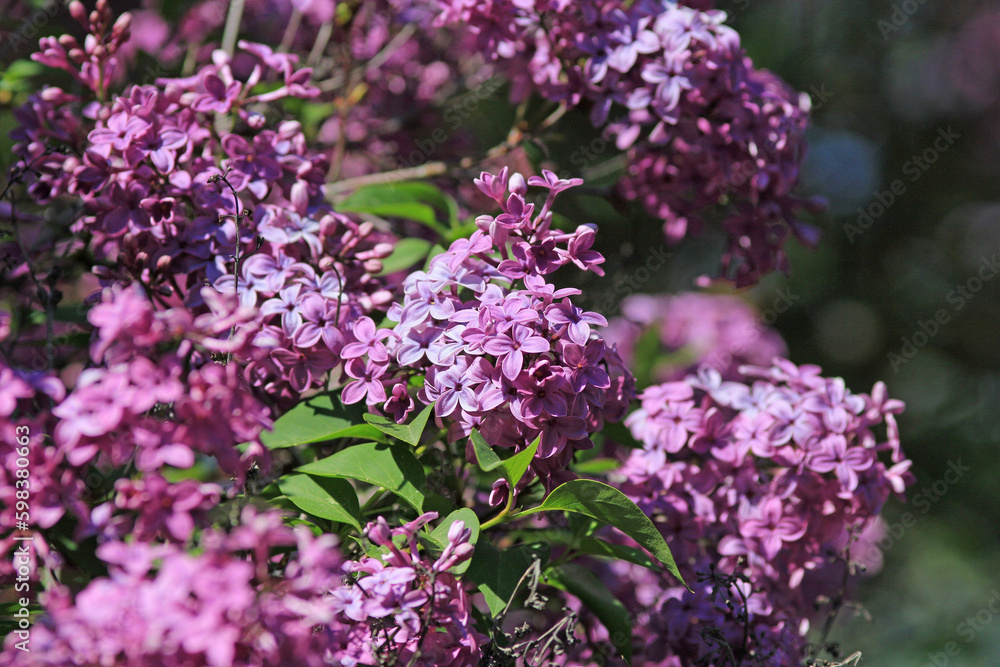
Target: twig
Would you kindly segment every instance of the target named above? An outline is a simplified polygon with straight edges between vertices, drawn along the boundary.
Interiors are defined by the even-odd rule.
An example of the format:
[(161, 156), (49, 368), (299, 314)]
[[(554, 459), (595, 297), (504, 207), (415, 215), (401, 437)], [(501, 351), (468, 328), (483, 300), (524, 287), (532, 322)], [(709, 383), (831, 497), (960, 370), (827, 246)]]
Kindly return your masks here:
[[(236, 228), (234, 264), (234, 291), (238, 308), (240, 303), (239, 289), (240, 264), (242, 259), (241, 248), (241, 232), (240, 219), (249, 215), (249, 211), (241, 208), (237, 193), (226, 177), (232, 171), (232, 167), (227, 167), (225, 174), (215, 174), (209, 178), (209, 183), (223, 182), (230, 190), (234, 198), (236, 213), (234, 217)], [(236, 324), (231, 327), (229, 339), (230, 344), (235, 334)], [(230, 362), (232, 353), (228, 351), (226, 358), (226, 364)], [(220, 215), (220, 223), (230, 215)]]
[(23, 168), (11, 167), (8, 176), (8, 182), (0, 196), (0, 201), (6, 198), (10, 201), (11, 209), (11, 223), (16, 241), (24, 259), (30, 277), (36, 288), (36, 294), (43, 304), (46, 315), (46, 351), (47, 369), (51, 371), (54, 367), (55, 351), (53, 322), (55, 316), (53, 308), (54, 304), (52, 291), (52, 287), (46, 288), (39, 280), (31, 264), (30, 255), (21, 235), (16, 212), (16, 202), (12, 189), (13, 185), (22, 183), (24, 174), (31, 170), (31, 166), (40, 156), (29, 163), (24, 163)]

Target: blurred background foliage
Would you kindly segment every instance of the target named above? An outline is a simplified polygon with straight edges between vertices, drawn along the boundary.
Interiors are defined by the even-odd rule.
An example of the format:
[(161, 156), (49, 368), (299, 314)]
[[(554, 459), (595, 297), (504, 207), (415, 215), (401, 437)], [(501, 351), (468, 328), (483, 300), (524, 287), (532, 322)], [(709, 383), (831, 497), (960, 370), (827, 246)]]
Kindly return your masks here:
[[(814, 108), (809, 151), (802, 176), (803, 193), (827, 198), (829, 211), (810, 220), (823, 231), (816, 249), (790, 244), (791, 276), (773, 275), (740, 295), (766, 313), (780, 292), (790, 296), (791, 307), (773, 320), (796, 363), (818, 363), (827, 375), (842, 376), (853, 390), (866, 393), (880, 379), (908, 406), (900, 421), (903, 442), (917, 478), (907, 506), (891, 501), (884, 514), (891, 533), (883, 542), (884, 568), (857, 591), (858, 608), (845, 608), (832, 635), (848, 652), (863, 651), (864, 664), (891, 667), (1000, 665), (1000, 616), (987, 607), (1000, 585), (1000, 281), (990, 267), (1000, 260), (1000, 1), (846, 0), (737, 0), (718, 3), (730, 16), (756, 66), (772, 70), (812, 98)], [(715, 271), (723, 239), (711, 233), (668, 249), (657, 221), (609, 197), (600, 173), (613, 166), (614, 146), (600, 139), (581, 146), (579, 136), (594, 136), (585, 113), (575, 111), (560, 121), (522, 159), (538, 149), (561, 174), (588, 176), (587, 188), (558, 211), (574, 223), (595, 222), (609, 275), (579, 284), (591, 306), (610, 316), (631, 292), (676, 292), (693, 289), (695, 278)], [(33, 38), (5, 46), (0, 58), (0, 162), (9, 168), (13, 107), (43, 83), (65, 83), (65, 77), (26, 60), (40, 36), (74, 30), (65, 11), (49, 12), (54, 2), (0, 2), (0, 26), (17, 30), (26, 14), (44, 15)], [(503, 88), (479, 106), (469, 124), (483, 150), (503, 140), (514, 118)], [(653, 252), (672, 252), (664, 269), (643, 271)], [(960, 477), (946, 476), (950, 463), (971, 468)], [(134, 7), (136, 2), (111, 2), (116, 13)], [(189, 2), (169, 3), (170, 11), (179, 13)], [(733, 291), (716, 283), (713, 291)]]

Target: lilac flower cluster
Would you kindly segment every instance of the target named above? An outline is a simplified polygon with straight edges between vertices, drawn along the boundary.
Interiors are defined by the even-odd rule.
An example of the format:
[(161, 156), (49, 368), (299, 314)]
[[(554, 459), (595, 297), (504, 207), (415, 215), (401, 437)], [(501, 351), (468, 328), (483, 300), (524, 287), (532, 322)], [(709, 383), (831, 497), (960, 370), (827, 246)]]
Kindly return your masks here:
[[(287, 52), (307, 55), (322, 93), (312, 103), (331, 110), (318, 125), (315, 144), (333, 148), (333, 176), (348, 177), (403, 167), (413, 167), (432, 160), (457, 160), (466, 156), (473, 143), (467, 132), (458, 131), (464, 116), (451, 114), (443, 102), (458, 93), (474, 89), (491, 76), (491, 67), (469, 56), (475, 48), (432, 24), (437, 8), (428, 0), (374, 0), (362, 3), (337, 5), (333, 0), (248, 0), (242, 5), (241, 31), (264, 43), (285, 45)], [(188, 50), (210, 48), (212, 33), (222, 28), (226, 15), (216, 0), (204, 0), (189, 8), (173, 33), (163, 18), (155, 14), (150, 18), (163, 27), (157, 40), (142, 41), (144, 49), (171, 62), (178, 62)]]
[[(28, 374), (0, 365), (0, 376), (6, 380), (0, 398), (0, 462), (0, 496), (4, 501), (4, 514), (13, 513), (18, 450), (15, 426), (23, 424), (35, 435), (27, 452), (31, 468), (31, 527), (47, 531), (66, 515), (72, 516), (78, 537), (98, 533), (103, 540), (118, 539), (130, 534), (143, 540), (188, 541), (195, 529), (207, 525), (208, 511), (218, 505), (223, 490), (216, 485), (200, 485), (192, 481), (168, 484), (158, 472), (165, 467), (190, 468), (200, 455), (211, 456), (223, 471), (241, 481), (251, 459), (266, 464), (267, 454), (259, 440), (260, 431), (271, 426), (270, 410), (254, 397), (235, 364), (223, 365), (210, 360), (213, 354), (244, 350), (255, 322), (253, 311), (238, 308), (235, 300), (203, 287), (210, 312), (196, 316), (182, 306), (158, 312), (137, 285), (107, 289), (88, 317), (97, 329), (90, 351), (94, 366), (83, 370), (68, 394), (59, 380), (51, 374)], [(108, 475), (129, 465), (144, 475), (138, 479), (120, 479), (111, 490)], [(46, 557), (46, 567), (55, 568), (59, 561), (49, 559), (42, 533), (35, 535), (35, 544)], [(0, 542), (4, 553), (15, 546), (9, 533)], [(235, 445), (251, 443), (242, 455)], [(93, 508), (108, 493), (111, 499)]]
[[(357, 562), (343, 559), (334, 535), (315, 536), (304, 525), (290, 530), (277, 513), (259, 513), (251, 506), (244, 510), (239, 525), (227, 534), (211, 530), (202, 535), (200, 552), (194, 554), (175, 545), (154, 545), (141, 541), (104, 543), (97, 553), (109, 565), (110, 577), (96, 579), (74, 597), (63, 587), (47, 592), (47, 614), (33, 627), (30, 653), (9, 648), (0, 655), (0, 666), (140, 664), (217, 667), (236, 664), (270, 665), (388, 664), (379, 661), (393, 655), (412, 666), (456, 666), (477, 664), (482, 637), (471, 628), (469, 599), (454, 575), (446, 571), (471, 556), (470, 531), (459, 521), (451, 526), (445, 551), (433, 561), (416, 553), (415, 532), (437, 514), (431, 513), (390, 532), (383, 520), (369, 525), (366, 535), (385, 552), (384, 558), (366, 556)], [(293, 557), (281, 557), (275, 550), (294, 548)], [(403, 539), (402, 549), (392, 540)]]
[[(238, 293), (244, 307), (258, 306), (265, 317), (256, 345), (271, 352), (247, 369), (247, 377), (281, 403), (291, 402), (301, 391), (318, 384), (336, 364), (346, 324), (392, 299), (384, 280), (374, 278), (392, 249), (391, 237), (350, 216), (334, 212), (324, 200), (323, 186), (329, 165), (326, 156), (308, 149), (298, 121), (281, 121), (267, 130), (273, 103), (285, 97), (312, 98), (320, 92), (309, 83), (310, 68), (296, 68), (297, 56), (276, 53), (266, 46), (241, 42), (242, 57), (253, 62), (241, 79), (234, 74), (234, 60), (220, 50), (193, 76), (134, 86), (108, 103), (84, 101), (55, 89), (45, 89), (18, 112), (22, 126), (13, 132), (15, 153), (31, 164), (34, 176), (28, 190), (38, 203), (48, 203), (61, 195), (81, 199), (84, 211), (71, 230), (90, 240), (101, 264), (94, 271), (108, 284), (141, 283), (159, 307), (184, 305), (205, 312), (201, 288), (207, 282), (221, 292)], [(44, 63), (70, 66), (77, 60), (58, 59), (62, 42), (56, 40), (39, 59)], [(127, 37), (127, 31), (111, 39), (116, 44)]]
[[(602, 255), (591, 249), (595, 230), (586, 224), (569, 233), (552, 229), (551, 209), (558, 193), (582, 181), (560, 179), (550, 172), (527, 179), (504, 169), (497, 176), (485, 172), (475, 182), (481, 192), (500, 205), (501, 214), (480, 216), (476, 221), (479, 228), (469, 239), (460, 239), (431, 260), (426, 270), (411, 273), (403, 284), (403, 299), (389, 307), (389, 318), (399, 323), (392, 329), (377, 330), (372, 320), (361, 318), (354, 325), (354, 341), (343, 348), (349, 382), (342, 393), (346, 404), (364, 400), (403, 421), (415, 403), (406, 390), (412, 376), (425, 375), (417, 399), (433, 407), (438, 420), (449, 420), (449, 437), (455, 441), (477, 428), (492, 445), (520, 449), (542, 436), (532, 468), (546, 480), (565, 469), (575, 450), (593, 446), (588, 435), (602, 428), (605, 419), (620, 420), (634, 391), (633, 379), (616, 355), (591, 328), (608, 324), (602, 315), (581, 310), (568, 298), (581, 292), (571, 288), (555, 289), (544, 277), (568, 263), (601, 274)], [(530, 185), (548, 190), (539, 210), (525, 196)]]
[[(701, 230), (712, 207), (727, 205), (722, 222), (730, 242), (722, 262), (723, 275), (745, 286), (771, 270), (788, 268), (782, 245), (791, 232), (807, 242), (815, 239), (815, 232), (794, 217), (804, 203), (792, 196), (804, 150), (804, 133), (809, 105), (807, 96), (797, 96), (773, 75), (755, 69), (742, 51), (737, 33), (723, 24), (725, 12), (703, 11), (664, 0), (629, 3), (618, 0), (591, 0), (579, 4), (551, 1), (475, 3), (464, 0), (438, 0), (443, 10), (439, 24), (466, 24), (477, 36), (482, 51), (505, 64), (517, 97), (538, 90), (543, 96), (572, 106), (589, 99), (594, 126), (605, 126), (620, 150), (628, 150), (628, 164), (621, 191), (664, 220), (665, 235), (672, 243)], [(613, 107), (622, 108), (626, 114), (609, 122)]]
[[(691, 592), (642, 567), (616, 562), (607, 574), (612, 590), (636, 615), (634, 626), (645, 649), (645, 664), (688, 665), (709, 653), (700, 628), (716, 627), (734, 649), (744, 647), (744, 628), (722, 602), (710, 594), (713, 580), (699, 580), (698, 572), (745, 573), (750, 580), (736, 584), (747, 601), (749, 639), (746, 649), (769, 665), (799, 665), (806, 642), (804, 635), (818, 595), (835, 596), (845, 559), (852, 559), (874, 535), (869, 529), (890, 493), (901, 494), (913, 479), (899, 442), (895, 416), (903, 410), (902, 402), (887, 397), (885, 385), (878, 382), (871, 395), (850, 393), (841, 379), (822, 378), (819, 368), (776, 359), (771, 367), (745, 367), (739, 381), (724, 381), (717, 371), (707, 368), (682, 380), (651, 387), (641, 394), (641, 408), (629, 416), (626, 423), (645, 447), (633, 452), (619, 472), (624, 479), (620, 488), (649, 514), (666, 538), (682, 574), (695, 590)], [(884, 423), (887, 437), (882, 442), (873, 429)], [(888, 464), (879, 458), (888, 453)]]
[(487, 639), (472, 627), (470, 600), (459, 580), (447, 570), (470, 559), (475, 547), (469, 541), (472, 532), (461, 521), (453, 522), (447, 533), (448, 544), (433, 562), (418, 553), (416, 534), (421, 527), (438, 516), (436, 512), (428, 512), (398, 528), (391, 529), (382, 517), (367, 526), (365, 535), (383, 551), (380, 557), (367, 556), (343, 566), (345, 572), (353, 573), (350, 583), (332, 591), (332, 606), (341, 621), (369, 630), (361, 633), (361, 640), (345, 650), (342, 664), (386, 664), (393, 658), (399, 663), (435, 667), (457, 667), (478, 664), (481, 644)]
[[(98, 329), (90, 354), (100, 366), (83, 370), (74, 388), (51, 413), (59, 420), (53, 434), (56, 444), (63, 449), (68, 463), (80, 467), (102, 454), (113, 467), (133, 461), (139, 471), (155, 471), (166, 465), (185, 469), (194, 464), (197, 453), (212, 455), (227, 473), (240, 476), (244, 467), (235, 446), (243, 442), (257, 442), (249, 457), (264, 453), (258, 439), (261, 430), (271, 425), (269, 410), (250, 393), (235, 364), (225, 365), (211, 361), (211, 352), (225, 353), (247, 347), (247, 333), (256, 317), (252, 310), (238, 307), (233, 296), (219, 295), (210, 288), (202, 288), (211, 310), (194, 318), (183, 306), (158, 312), (138, 286), (105, 289), (102, 302), (90, 311), (90, 320)], [(176, 345), (173, 352), (163, 352), (164, 345)], [(168, 419), (157, 416), (157, 410), (166, 411)]]
[(778, 333), (760, 321), (759, 315), (743, 300), (731, 295), (689, 292), (675, 295), (633, 295), (624, 300), (621, 307), (622, 317), (612, 319), (604, 336), (609, 344), (614, 344), (627, 366), (633, 367), (635, 346), (641, 337), (651, 330), (658, 330), (660, 343), (667, 357), (663, 364), (652, 370), (657, 381), (678, 380), (702, 366), (713, 368), (727, 380), (736, 380), (740, 374), (738, 369), (744, 365), (766, 365), (776, 356), (783, 356), (786, 352), (786, 346)]

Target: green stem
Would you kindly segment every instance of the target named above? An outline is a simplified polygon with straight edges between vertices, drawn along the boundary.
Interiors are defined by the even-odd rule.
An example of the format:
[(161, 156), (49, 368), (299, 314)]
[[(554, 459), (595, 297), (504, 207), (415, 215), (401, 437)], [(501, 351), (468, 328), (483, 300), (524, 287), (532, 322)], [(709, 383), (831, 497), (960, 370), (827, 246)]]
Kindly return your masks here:
[(513, 489), (509, 494), (507, 505), (505, 507), (498, 515), (487, 521), (481, 524), (480, 529), (484, 530), (498, 524), (518, 517), (522, 513), (513, 512), (514, 494)]
[(242, 15), (244, 8), (245, 0), (232, 0), (227, 16), (222, 43), (222, 48), (229, 56), (233, 56), (237, 40)]

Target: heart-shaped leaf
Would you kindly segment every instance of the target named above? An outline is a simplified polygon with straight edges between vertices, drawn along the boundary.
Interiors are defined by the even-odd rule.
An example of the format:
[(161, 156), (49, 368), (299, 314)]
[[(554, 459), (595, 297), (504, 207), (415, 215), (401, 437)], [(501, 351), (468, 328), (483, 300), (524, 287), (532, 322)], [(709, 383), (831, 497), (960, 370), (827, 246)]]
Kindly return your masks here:
[(422, 511), (424, 496), (422, 490), (425, 486), (426, 478), (423, 468), (408, 448), (396, 445), (388, 445), (380, 443), (364, 443), (348, 447), (330, 456), (298, 468), (299, 472), (322, 477), (334, 477), (355, 479), (384, 488), (395, 494), (418, 512)]
[(476, 430), (472, 430), (470, 437), (475, 455), (480, 466), (484, 471), (489, 472), (498, 469), (503, 478), (507, 481), (511, 488), (515, 487), (527, 470), (535, 454), (540, 443), (540, 436), (527, 448), (506, 459), (501, 459), (488, 444), (481, 434)]
[(347, 480), (336, 478), (318, 478), (303, 474), (295, 474), (278, 480), (278, 486), (282, 493), (301, 510), (314, 516), (348, 524), (360, 531), (360, 507), (356, 492)]
[(613, 526), (630, 537), (653, 554), (677, 579), (684, 583), (667, 544), (649, 517), (622, 492), (606, 484), (592, 480), (578, 479), (564, 483), (551, 492), (539, 506), (521, 512), (516, 516), (524, 516), (542, 511), (561, 510), (583, 514)]
[(261, 433), (261, 440), (268, 449), (277, 449), (335, 439), (339, 437), (365, 437), (353, 431), (348, 435), (343, 435), (344, 432), (358, 425), (360, 415), (358, 410), (344, 406), (335, 395), (328, 393), (312, 397), (300, 403), (276, 420), (272, 431)]
[(424, 429), (432, 411), (433, 405), (428, 405), (408, 424), (399, 424), (383, 416), (367, 413), (362, 416), (364, 420), (380, 431), (413, 446), (417, 446)]

